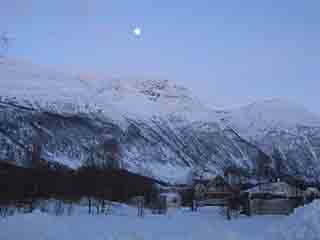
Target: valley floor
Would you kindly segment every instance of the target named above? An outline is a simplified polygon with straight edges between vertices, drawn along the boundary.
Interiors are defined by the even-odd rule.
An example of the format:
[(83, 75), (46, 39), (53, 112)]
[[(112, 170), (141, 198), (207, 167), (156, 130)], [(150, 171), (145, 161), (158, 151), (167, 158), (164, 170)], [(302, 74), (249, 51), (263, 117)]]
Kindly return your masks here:
[(203, 208), (198, 212), (192, 212), (188, 209), (171, 210), (167, 215), (152, 215), (147, 213), (144, 218), (137, 217), (137, 210), (125, 205), (115, 205), (110, 215), (88, 215), (86, 208), (78, 208), (72, 216), (56, 216), (47, 213), (43, 213), (38, 210), (30, 214), (19, 214), (5, 218), (0, 218), (0, 240), (18, 240), (22, 239), (29, 240), (117, 240), (189, 240), (197, 239), (237, 240), (263, 239), (269, 232), (278, 227), (283, 220), (289, 217), (281, 216), (257, 216), (249, 218), (242, 216), (235, 220), (229, 221), (219, 214), (219, 209), (215, 208)]

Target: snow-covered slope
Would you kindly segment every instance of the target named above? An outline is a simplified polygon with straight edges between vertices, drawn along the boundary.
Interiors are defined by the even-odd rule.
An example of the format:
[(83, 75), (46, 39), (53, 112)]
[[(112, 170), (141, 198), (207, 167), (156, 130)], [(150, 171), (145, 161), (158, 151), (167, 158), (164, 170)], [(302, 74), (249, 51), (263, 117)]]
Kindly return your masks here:
[[(317, 128), (317, 118), (302, 109), (293, 107), (289, 104), (275, 101), (253, 104), (241, 109), (230, 111), (216, 111), (204, 105), (187, 89), (165, 80), (131, 79), (115, 79), (108, 77), (87, 76), (89, 74), (69, 74), (44, 68), (44, 67), (13, 60), (3, 60), (0, 64), (0, 159), (15, 161), (16, 163), (26, 165), (30, 164), (30, 153), (31, 145), (36, 142), (42, 145), (42, 155), (46, 159), (75, 167), (87, 163), (103, 164), (110, 159), (97, 153), (100, 145), (108, 146), (113, 142), (117, 143), (117, 160), (122, 167), (140, 173), (171, 181), (184, 181), (189, 171), (195, 167), (205, 169), (211, 174), (220, 173), (226, 166), (237, 166), (253, 171), (262, 153), (260, 147), (270, 154), (274, 153), (269, 146), (274, 144), (269, 135), (276, 129), (282, 133), (283, 130), (288, 131), (284, 138), (300, 139), (302, 134), (291, 136), (298, 131), (302, 131), (306, 134), (312, 134), (312, 138), (303, 138), (306, 143), (301, 151), (311, 153), (312, 158), (306, 155), (302, 162), (303, 166), (307, 163), (317, 164), (320, 141), (320, 134)], [(280, 160), (290, 170), (290, 164), (296, 162), (287, 157)], [(300, 173), (307, 175), (305, 167)], [(301, 129), (303, 123), (309, 127)], [(288, 154), (281, 149), (282, 154)]]
[(320, 117), (310, 112), (303, 107), (297, 104), (281, 99), (271, 99), (273, 100), (268, 100), (254, 103), (231, 111), (231, 120), (235, 127), (243, 136), (252, 137), (257, 137), (267, 131), (274, 129), (287, 129), (294, 128), (298, 126), (305, 126), (316, 127), (320, 126)]
[[(168, 81), (154, 80), (122, 80), (61, 73), (30, 64), (9, 60), (0, 64), (1, 81), (0, 92), (0, 117), (1, 121), (0, 134), (1, 149), (0, 159), (13, 160), (19, 164), (30, 165), (30, 153), (31, 145), (36, 142), (42, 145), (43, 158), (75, 167), (90, 161), (100, 165), (107, 160), (96, 153), (99, 145), (108, 143), (110, 139), (115, 139), (118, 145), (117, 152), (118, 161), (121, 166), (140, 173), (171, 181), (184, 181), (190, 169), (196, 167), (207, 168), (211, 174), (215, 174), (230, 165), (237, 165), (253, 169), (254, 161), (259, 154), (258, 150), (242, 141), (235, 133), (224, 127), (219, 121), (221, 113), (216, 112), (204, 106), (186, 89)], [(74, 161), (79, 163), (70, 163)]]
[(249, 141), (257, 146), (272, 157), (274, 161), (274, 166), (285, 173), (291, 172), (292, 174), (313, 177), (317, 176), (320, 170), (320, 117), (310, 112), (302, 106), (280, 99), (274, 99), (266, 101), (257, 102), (241, 108), (230, 111), (225, 117), (224, 122)]

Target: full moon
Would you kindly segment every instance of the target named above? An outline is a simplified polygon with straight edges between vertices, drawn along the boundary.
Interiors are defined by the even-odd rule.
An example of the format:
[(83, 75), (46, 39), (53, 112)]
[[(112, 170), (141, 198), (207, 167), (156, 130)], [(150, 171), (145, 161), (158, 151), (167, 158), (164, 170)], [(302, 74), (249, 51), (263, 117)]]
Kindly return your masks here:
[(142, 33), (141, 28), (135, 28), (133, 31), (134, 35), (136, 36), (140, 36)]

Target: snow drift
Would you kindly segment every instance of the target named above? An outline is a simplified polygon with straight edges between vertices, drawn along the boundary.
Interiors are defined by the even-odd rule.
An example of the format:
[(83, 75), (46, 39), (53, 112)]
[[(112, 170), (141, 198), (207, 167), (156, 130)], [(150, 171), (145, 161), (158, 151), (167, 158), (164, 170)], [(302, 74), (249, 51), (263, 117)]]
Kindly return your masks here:
[(302, 240), (306, 239), (311, 240), (318, 240), (320, 237), (320, 217), (319, 219), (320, 211), (320, 201), (318, 200), (310, 204), (299, 208), (295, 210), (295, 213), (285, 219), (280, 225), (281, 226), (271, 231), (270, 236), (267, 234), (265, 239), (278, 240)]

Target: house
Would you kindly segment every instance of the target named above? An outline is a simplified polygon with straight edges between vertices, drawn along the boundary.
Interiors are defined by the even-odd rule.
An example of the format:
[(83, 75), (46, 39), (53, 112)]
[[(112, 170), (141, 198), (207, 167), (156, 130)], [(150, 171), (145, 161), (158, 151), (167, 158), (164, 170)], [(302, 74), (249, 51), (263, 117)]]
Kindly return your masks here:
[(294, 199), (252, 199), (251, 198), (249, 207), (250, 209), (250, 215), (288, 215), (292, 213), (293, 213), (294, 209), (297, 205), (297, 201)]
[(209, 194), (211, 192), (215, 193), (219, 193), (230, 192), (232, 191), (231, 186), (222, 176), (219, 175), (217, 176), (208, 182), (207, 186), (207, 190)]
[(237, 167), (229, 167), (224, 170), (224, 178), (227, 183), (232, 186), (240, 186), (244, 185), (248, 183), (250, 178), (249, 174), (244, 170)]
[(166, 193), (161, 193), (160, 195), (160, 199), (161, 197), (164, 198), (166, 200), (166, 204), (167, 208), (177, 208), (181, 207), (182, 199), (180, 194), (176, 192), (170, 192)]
[(230, 186), (225, 180), (222, 176), (219, 175), (214, 178), (206, 182), (198, 183), (194, 186), (196, 199), (198, 201), (198, 205), (202, 206), (207, 205), (221, 206), (225, 205), (227, 199), (239, 192), (239, 190)]
[(199, 183), (195, 183), (193, 187), (193, 192), (194, 192), (193, 196), (194, 200), (199, 201), (204, 200), (206, 198), (207, 192), (208, 191), (207, 186), (208, 182), (197, 182)]
[(258, 196), (267, 195), (271, 197), (285, 198), (302, 197), (303, 195), (303, 190), (294, 185), (292, 185), (286, 182), (276, 181), (278, 182), (272, 182), (260, 184), (246, 191), (250, 193), (252, 198), (256, 196)]
[(278, 182), (273, 182), (261, 184), (254, 187), (246, 191), (249, 195), (248, 196), (248, 200), (249, 202), (247, 210), (250, 216), (252, 214), (265, 215), (287, 215), (293, 212), (294, 208), (302, 204), (301, 200), (303, 195), (303, 191), (296, 186), (290, 184), (286, 182), (276, 181)]
[(304, 201), (307, 202), (311, 202), (315, 199), (320, 198), (320, 192), (317, 188), (311, 187), (307, 188), (303, 193)]
[(182, 199), (181, 195), (177, 192), (163, 192), (162, 194), (161, 192), (155, 200), (154, 198), (151, 206), (152, 212), (154, 214), (166, 214), (168, 209), (171, 208), (180, 208), (182, 204)]

